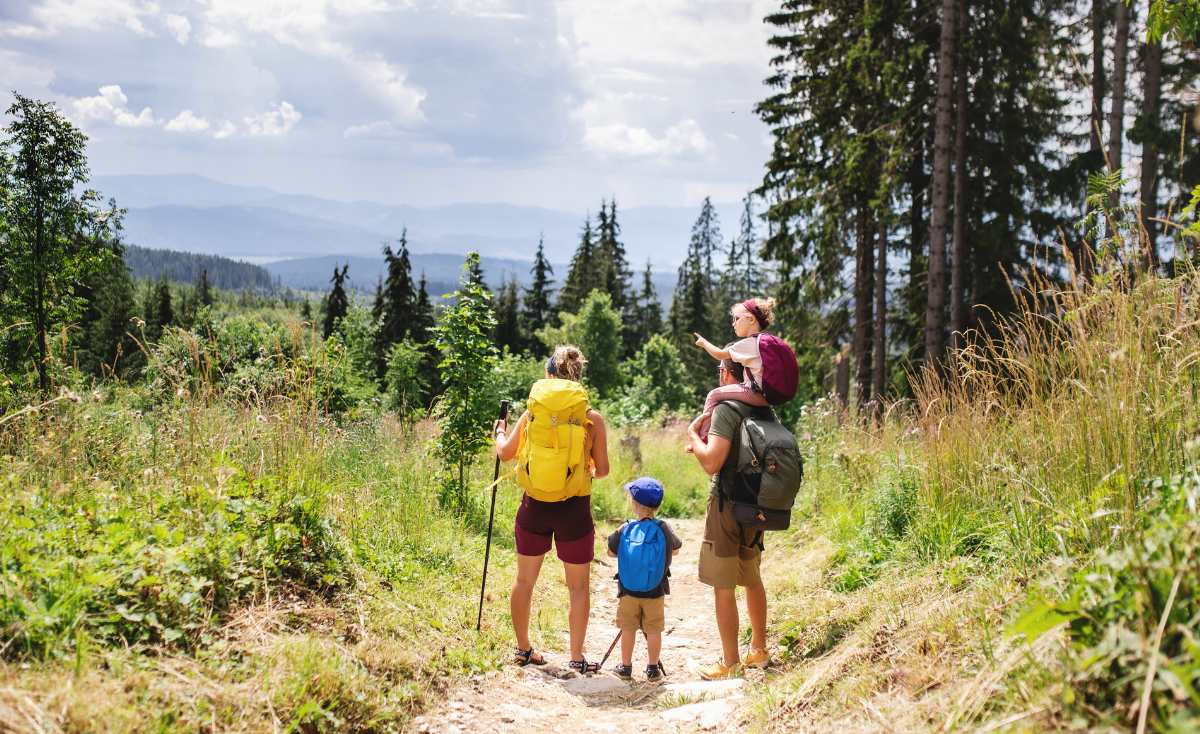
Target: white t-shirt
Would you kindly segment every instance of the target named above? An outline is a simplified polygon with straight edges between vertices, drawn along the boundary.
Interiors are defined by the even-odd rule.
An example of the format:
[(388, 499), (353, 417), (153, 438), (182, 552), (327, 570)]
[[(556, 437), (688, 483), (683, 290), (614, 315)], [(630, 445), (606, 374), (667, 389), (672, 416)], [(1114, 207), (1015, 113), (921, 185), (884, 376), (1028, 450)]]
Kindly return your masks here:
[(732, 359), (742, 365), (745, 370), (743, 384), (748, 387), (752, 387), (751, 376), (761, 387), (762, 381), (762, 364), (759, 350), (758, 339), (754, 336), (737, 341), (727, 348)]

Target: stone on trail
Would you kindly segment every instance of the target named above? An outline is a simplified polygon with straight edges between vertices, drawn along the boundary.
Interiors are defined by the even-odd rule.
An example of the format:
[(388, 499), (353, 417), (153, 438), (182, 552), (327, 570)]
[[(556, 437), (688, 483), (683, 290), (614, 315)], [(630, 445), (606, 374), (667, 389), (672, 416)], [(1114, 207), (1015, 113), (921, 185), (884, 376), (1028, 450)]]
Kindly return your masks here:
[(719, 728), (728, 723), (733, 709), (732, 702), (742, 699), (742, 695), (733, 695), (719, 700), (690, 704), (670, 709), (660, 714), (660, 718), (668, 722), (682, 723), (696, 721), (698, 726), (702, 730), (711, 730)]
[(608, 694), (620, 692), (628, 692), (630, 686), (618, 679), (606, 676), (597, 676), (595, 677), (582, 677), (560, 682), (561, 687), (571, 693), (578, 695), (587, 695)]

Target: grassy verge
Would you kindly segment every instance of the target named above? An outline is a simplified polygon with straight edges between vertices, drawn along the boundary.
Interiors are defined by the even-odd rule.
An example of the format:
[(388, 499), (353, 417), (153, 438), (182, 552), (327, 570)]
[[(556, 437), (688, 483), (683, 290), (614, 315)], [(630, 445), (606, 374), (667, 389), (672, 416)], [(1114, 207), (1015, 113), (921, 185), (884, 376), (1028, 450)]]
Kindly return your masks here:
[(806, 521), (774, 554), (770, 584), (773, 626), (785, 664), (775, 684), (763, 690), (754, 720), (764, 730), (835, 721), (840, 728), (938, 730), (1047, 730), (1081, 728), (1173, 730), (1195, 725), (1200, 707), (1200, 649), (1195, 646), (1200, 565), (1188, 548), (1197, 533), (1195, 452), (1200, 404), (1200, 310), (1195, 279), (1147, 279), (1132, 287), (1114, 282), (1083, 293), (1047, 288), (991, 338), (976, 338), (945, 382), (925, 375), (916, 403), (890, 406), (884, 426), (859, 425), (825, 402), (807, 410), (796, 430), (807, 458), (805, 490), (798, 510)]
[[(259, 411), (240, 404), (180, 396), (146, 411), (133, 390), (109, 389), (78, 399), (73, 395), (6, 424), (0, 461), (0, 644), (4, 687), (0, 692), (0, 723), (15, 731), (187, 731), (231, 728), (382, 731), (395, 729), (455, 677), (484, 674), (506, 658), (510, 640), (504, 590), (511, 583), (514, 492), (500, 491), (483, 631), (474, 631), (486, 522), (486, 494), (471, 497), (465, 513), (443, 510), (425, 450), (430, 426), (405, 426), (375, 415), (341, 425), (302, 410)], [(534, 633), (540, 647), (558, 647), (565, 596), (561, 579), (544, 575)], [(490, 483), (490, 467), (475, 468), (473, 487)]]

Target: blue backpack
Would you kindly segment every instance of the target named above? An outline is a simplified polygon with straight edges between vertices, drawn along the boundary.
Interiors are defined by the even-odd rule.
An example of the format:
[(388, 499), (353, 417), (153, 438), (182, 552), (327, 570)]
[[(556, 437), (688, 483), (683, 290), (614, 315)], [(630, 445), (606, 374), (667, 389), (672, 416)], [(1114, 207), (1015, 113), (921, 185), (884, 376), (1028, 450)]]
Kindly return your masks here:
[(663, 581), (666, 567), (667, 555), (666, 539), (657, 519), (649, 522), (641, 521), (631, 521), (623, 528), (617, 556), (619, 581), (625, 590), (637, 593), (646, 593), (655, 590)]

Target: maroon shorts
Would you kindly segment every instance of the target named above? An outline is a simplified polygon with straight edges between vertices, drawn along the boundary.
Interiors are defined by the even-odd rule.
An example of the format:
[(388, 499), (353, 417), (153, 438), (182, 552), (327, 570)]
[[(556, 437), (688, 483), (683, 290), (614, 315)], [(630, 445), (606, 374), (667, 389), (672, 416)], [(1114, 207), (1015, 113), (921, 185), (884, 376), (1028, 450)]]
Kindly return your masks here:
[(515, 537), (517, 554), (527, 556), (541, 556), (550, 551), (553, 540), (558, 558), (565, 563), (576, 564), (590, 563), (594, 556), (595, 528), (590, 509), (590, 496), (572, 497), (560, 502), (545, 502), (534, 499), (524, 494), (515, 521)]

